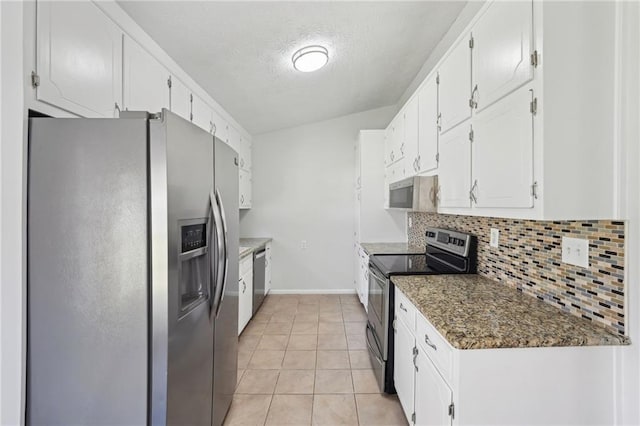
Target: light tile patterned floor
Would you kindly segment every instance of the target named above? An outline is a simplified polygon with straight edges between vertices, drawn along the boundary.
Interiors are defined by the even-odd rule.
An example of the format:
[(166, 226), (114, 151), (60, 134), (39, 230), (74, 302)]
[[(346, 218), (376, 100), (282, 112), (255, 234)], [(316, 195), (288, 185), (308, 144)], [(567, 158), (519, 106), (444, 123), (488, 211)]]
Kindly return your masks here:
[(365, 338), (366, 313), (355, 295), (270, 295), (240, 336), (238, 363), (238, 388), (224, 425), (325, 425), (329, 426), (348, 425), (381, 425), (406, 426), (407, 422), (397, 397), (381, 394), (370, 366)]

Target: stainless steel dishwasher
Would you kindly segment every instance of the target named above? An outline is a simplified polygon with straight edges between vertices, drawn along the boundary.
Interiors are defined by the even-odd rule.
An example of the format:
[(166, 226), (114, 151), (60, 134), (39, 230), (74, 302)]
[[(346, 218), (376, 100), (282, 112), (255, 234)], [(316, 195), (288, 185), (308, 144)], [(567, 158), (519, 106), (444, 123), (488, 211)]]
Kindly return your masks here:
[(266, 248), (264, 248), (259, 251), (254, 253), (253, 268), (253, 315), (257, 312), (265, 297), (265, 288), (266, 254)]

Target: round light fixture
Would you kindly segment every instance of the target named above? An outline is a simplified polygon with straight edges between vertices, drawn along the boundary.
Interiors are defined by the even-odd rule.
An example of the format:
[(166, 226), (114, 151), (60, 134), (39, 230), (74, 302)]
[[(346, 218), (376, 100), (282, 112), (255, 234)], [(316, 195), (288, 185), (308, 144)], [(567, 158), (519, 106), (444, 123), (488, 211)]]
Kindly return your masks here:
[(327, 64), (329, 58), (327, 49), (321, 46), (315, 45), (309, 46), (300, 49), (293, 54), (292, 59), (293, 65), (296, 70), (303, 72), (312, 72), (321, 68)]

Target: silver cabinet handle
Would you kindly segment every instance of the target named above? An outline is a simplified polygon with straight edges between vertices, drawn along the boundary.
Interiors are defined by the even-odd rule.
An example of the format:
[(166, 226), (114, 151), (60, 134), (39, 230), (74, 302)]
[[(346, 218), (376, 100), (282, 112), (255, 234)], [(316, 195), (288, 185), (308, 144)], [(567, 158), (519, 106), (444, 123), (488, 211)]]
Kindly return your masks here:
[(244, 197), (242, 194), (240, 200), (241, 204), (245, 203), (244, 202)]
[(442, 114), (438, 112), (437, 119), (436, 123), (438, 132), (440, 132), (442, 129), (441, 122), (442, 118)]
[(477, 198), (477, 194), (476, 196), (475, 192), (477, 189), (477, 180), (475, 180), (470, 190), (470, 200), (475, 203), (477, 204), (478, 203)]
[(415, 346), (414, 345), (413, 352), (413, 361), (414, 367), (416, 372), (420, 371), (419, 370), (416, 360), (417, 360), (418, 352), (418, 348)]
[(425, 332), (425, 343), (436, 351), (437, 351), (437, 349), (436, 345), (432, 343), (427, 334)]
[(394, 158), (394, 153), (395, 152), (391, 151), (390, 156), (391, 161), (393, 162)]
[(478, 92), (478, 85), (476, 84), (473, 89), (469, 100), (469, 104), (470, 108), (477, 109), (478, 105), (478, 103), (476, 99), (476, 96)]
[(119, 117), (121, 112), (121, 109), (118, 103), (119, 102), (115, 102), (114, 107), (115, 111), (117, 111), (117, 117)]
[(404, 154), (404, 148), (405, 144), (404, 141), (401, 145), (400, 150), (401, 154)]
[(406, 312), (407, 312), (407, 310), (401, 302), (399, 306), (400, 308), (400, 309)]

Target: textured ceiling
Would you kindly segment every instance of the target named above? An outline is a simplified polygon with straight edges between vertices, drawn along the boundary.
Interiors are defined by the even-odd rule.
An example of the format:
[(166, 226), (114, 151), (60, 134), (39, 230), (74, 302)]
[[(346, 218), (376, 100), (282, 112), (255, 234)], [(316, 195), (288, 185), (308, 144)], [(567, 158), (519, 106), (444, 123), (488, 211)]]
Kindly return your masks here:
[[(465, 2), (449, 1), (408, 2), (400, 1), (366, 2), (266, 2), (119, 1), (120, 6), (177, 62), (235, 118), (250, 132), (255, 134), (326, 119), (396, 103), (440, 39), (446, 32), (464, 6)], [(292, 68), (291, 56), (298, 49), (309, 44), (321, 44), (329, 49), (330, 60), (326, 67), (314, 73), (301, 73)]]

